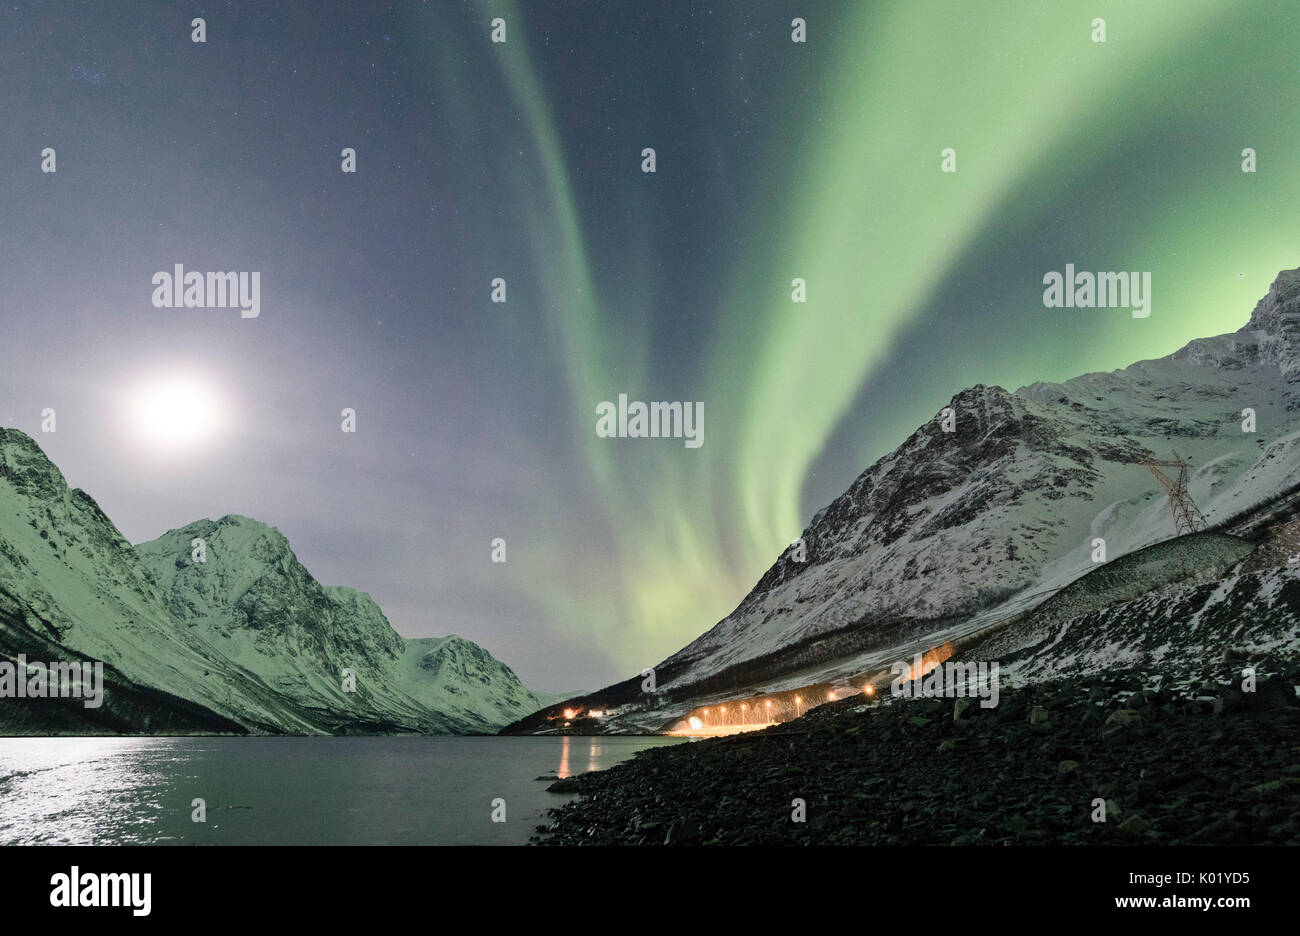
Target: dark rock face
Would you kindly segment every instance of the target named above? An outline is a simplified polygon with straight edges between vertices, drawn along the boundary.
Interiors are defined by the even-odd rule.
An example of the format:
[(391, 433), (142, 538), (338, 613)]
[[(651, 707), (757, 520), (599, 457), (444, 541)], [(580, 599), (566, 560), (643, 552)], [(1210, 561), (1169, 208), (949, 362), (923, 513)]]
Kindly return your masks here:
[(1268, 293), (1256, 306), (1252, 313), (1247, 329), (1264, 333), (1268, 336), (1262, 344), (1264, 358), (1277, 364), (1290, 381), (1294, 381), (1300, 373), (1300, 362), (1294, 350), (1300, 346), (1300, 269), (1282, 272), (1272, 284)]

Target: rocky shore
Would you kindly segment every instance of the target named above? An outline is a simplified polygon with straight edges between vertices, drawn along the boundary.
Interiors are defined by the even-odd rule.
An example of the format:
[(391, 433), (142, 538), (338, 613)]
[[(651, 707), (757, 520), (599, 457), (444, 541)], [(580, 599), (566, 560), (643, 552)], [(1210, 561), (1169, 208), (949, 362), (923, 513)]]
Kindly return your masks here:
[(613, 769), (558, 781), (548, 789), (581, 794), (575, 802), (556, 808), (534, 838), (538, 844), (1273, 844), (1300, 844), (1300, 659), (1255, 662), (1259, 676), (1253, 692), (1242, 692), (1241, 663), (1224, 662), (1207, 677), (1125, 673), (1002, 689), (998, 706), (982, 710), (977, 699), (890, 699), (868, 702), (861, 696), (821, 706), (800, 719), (754, 733), (646, 751)]

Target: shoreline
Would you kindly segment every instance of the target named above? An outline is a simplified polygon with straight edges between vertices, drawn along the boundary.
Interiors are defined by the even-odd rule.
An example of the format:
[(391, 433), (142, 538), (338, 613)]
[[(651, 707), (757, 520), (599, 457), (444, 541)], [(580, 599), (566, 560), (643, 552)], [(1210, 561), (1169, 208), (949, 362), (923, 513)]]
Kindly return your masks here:
[(1240, 692), (1240, 668), (1224, 662), (1195, 675), (1170, 673), (1163, 684), (1190, 679), (1189, 690), (1152, 689), (1147, 675), (1131, 670), (1104, 677), (1074, 677), (1003, 690), (999, 706), (982, 711), (976, 699), (845, 699), (766, 730), (644, 751), (616, 767), (564, 780), (548, 789), (580, 795), (576, 801), (552, 809), (532, 840), (543, 845), (604, 844), (1300, 844), (1300, 658), (1260, 661), (1255, 692)]

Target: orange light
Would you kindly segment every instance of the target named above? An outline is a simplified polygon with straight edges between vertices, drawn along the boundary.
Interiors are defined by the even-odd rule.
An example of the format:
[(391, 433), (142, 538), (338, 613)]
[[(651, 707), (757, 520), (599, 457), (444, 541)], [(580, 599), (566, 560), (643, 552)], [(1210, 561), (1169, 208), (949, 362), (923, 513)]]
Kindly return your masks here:
[(873, 685), (868, 684), (864, 688), (867, 695), (875, 695), (875, 689)]
[(575, 713), (573, 709), (565, 709), (564, 712), (564, 717), (567, 719), (572, 719), (575, 717)]

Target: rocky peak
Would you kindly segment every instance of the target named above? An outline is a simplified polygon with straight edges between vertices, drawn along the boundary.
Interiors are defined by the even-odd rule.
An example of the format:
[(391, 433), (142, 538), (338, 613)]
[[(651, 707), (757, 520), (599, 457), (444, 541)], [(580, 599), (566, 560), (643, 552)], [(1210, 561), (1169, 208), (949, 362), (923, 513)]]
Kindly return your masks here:
[(1300, 318), (1300, 268), (1297, 269), (1281, 271), (1270, 287), (1268, 292), (1257, 304), (1253, 310), (1247, 328), (1254, 330), (1262, 330), (1277, 334), (1285, 324), (1289, 326)]
[(228, 575), (238, 570), (240, 577), (249, 580), (272, 574), (300, 579), (305, 575), (286, 538), (278, 529), (253, 519), (232, 514), (215, 521), (205, 518), (168, 532), (151, 543), (141, 544), (136, 549), (154, 555), (169, 552), (175, 555), (177, 570), (193, 566), (190, 556), (194, 539), (203, 539), (206, 556), (204, 563), (196, 567), (198, 572), (221, 569)]
[(420, 658), (420, 667), (436, 675), (446, 665), (454, 666), (459, 676), (463, 677), (472, 673), (478, 677), (483, 669), (506, 668), (480, 646), (456, 635), (451, 635), (445, 638), (429, 640), (418, 644), (422, 648), (429, 647)]
[(1288, 383), (1300, 379), (1300, 269), (1281, 271), (1270, 287), (1268, 294), (1257, 303), (1244, 330), (1254, 332), (1259, 339), (1261, 359), (1266, 363), (1276, 364), (1288, 378)]
[[(322, 586), (296, 557), (286, 537), (277, 529), (254, 519), (232, 514), (218, 520), (202, 519), (135, 548), (158, 580), (172, 613), (183, 623), (198, 623), (217, 641), (232, 639), (242, 631), (254, 636), (271, 657), (291, 644), (309, 656), (378, 664), (381, 659), (395, 659), (403, 653), (403, 642), (371, 597), (350, 589)], [(205, 561), (193, 561), (193, 539), (204, 539)]]
[(54, 497), (63, 494), (67, 489), (66, 481), (57, 467), (51, 462), (37, 443), (25, 433), (17, 429), (0, 428), (0, 478), (9, 482), (20, 494), (39, 497)]

